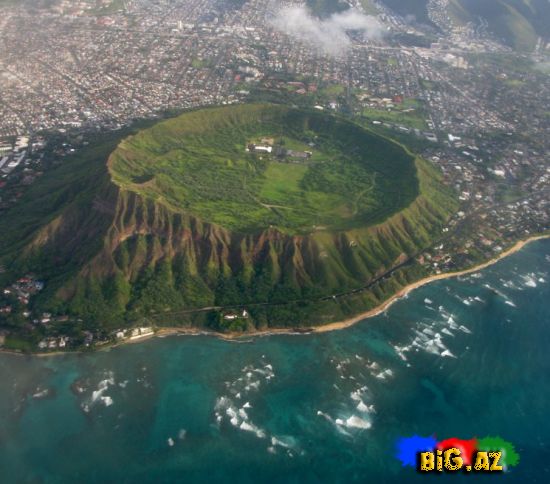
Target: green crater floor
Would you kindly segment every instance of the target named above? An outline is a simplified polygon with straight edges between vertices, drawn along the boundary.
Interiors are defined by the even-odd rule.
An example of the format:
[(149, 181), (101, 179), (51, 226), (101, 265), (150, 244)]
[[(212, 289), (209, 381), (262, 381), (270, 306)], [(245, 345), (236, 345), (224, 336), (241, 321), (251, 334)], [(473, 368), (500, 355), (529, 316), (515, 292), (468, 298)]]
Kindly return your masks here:
[[(419, 191), (414, 158), (398, 145), (346, 120), (318, 112), (271, 105), (240, 105), (190, 112), (147, 129), (123, 141), (110, 157), (110, 170), (114, 181), (120, 186), (165, 204), (178, 211), (189, 213), (206, 222), (214, 223), (236, 232), (254, 232), (273, 226), (286, 233), (295, 234), (324, 230), (346, 230), (381, 222), (410, 204), (416, 197)], [(264, 147), (271, 147), (271, 154), (248, 148), (251, 143)]]

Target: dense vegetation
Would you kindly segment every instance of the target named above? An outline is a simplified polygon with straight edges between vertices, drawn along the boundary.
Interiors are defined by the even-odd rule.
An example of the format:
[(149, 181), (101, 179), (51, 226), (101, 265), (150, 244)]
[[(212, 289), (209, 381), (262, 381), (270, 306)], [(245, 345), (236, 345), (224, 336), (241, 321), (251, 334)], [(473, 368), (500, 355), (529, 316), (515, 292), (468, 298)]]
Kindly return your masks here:
[(488, 21), (489, 30), (504, 42), (519, 51), (531, 51), (535, 46), (538, 36), (550, 39), (550, 26), (547, 20), (550, 16), (550, 2), (543, 0), (454, 0), (451, 4), (451, 14), (458, 20), (464, 23), (482, 18)]
[(431, 24), (428, 14), (427, 7), (428, 0), (409, 0), (405, 1), (401, 0), (381, 0), (384, 3), (397, 13), (403, 16), (413, 16), (416, 21), (420, 23)]
[[(380, 222), (410, 204), (418, 194), (418, 181), (415, 173), (414, 158), (398, 146), (350, 122), (316, 112), (269, 105), (247, 105), (193, 112), (163, 123), (126, 140), (111, 156), (110, 165), (114, 181), (123, 187), (168, 205), (175, 210), (183, 210), (203, 220), (240, 232), (256, 232), (270, 226), (286, 233), (309, 233), (320, 227), (338, 230), (345, 230)], [(286, 160), (269, 154), (247, 153), (245, 148), (249, 142), (270, 136), (291, 150), (312, 150), (314, 156), (305, 160)]]
[(327, 17), (335, 13), (339, 13), (344, 11), (348, 9), (349, 5), (345, 2), (340, 0), (307, 0), (306, 3), (309, 8), (313, 14), (321, 18)]
[[(477, 25), (480, 19), (484, 19), (488, 24), (488, 30), (508, 45), (520, 51), (531, 51), (535, 46), (538, 36), (550, 39), (550, 27), (547, 20), (550, 14), (550, 3), (546, 0), (450, 0), (447, 8), (453, 20), (461, 25), (470, 22)], [(413, 15), (418, 22), (431, 23), (427, 9), (428, 0), (381, 0), (400, 15)]]
[[(70, 316), (69, 322), (58, 323), (47, 330), (79, 335), (83, 329), (108, 332), (129, 324), (202, 325), (221, 331), (284, 326), (307, 326), (336, 320), (374, 306), (405, 283), (418, 277), (418, 266), (402, 267), (388, 279), (377, 279), (432, 244), (457, 204), (451, 194), (441, 183), (439, 174), (430, 164), (409, 154), (403, 147), (340, 118), (319, 113), (272, 106), (248, 105), (198, 111), (158, 124), (121, 143), (105, 165), (115, 138), (96, 144), (63, 165), (45, 174), (16, 208), (7, 212), (0, 222), (0, 264), (5, 267), (1, 282), (5, 285), (30, 272), (47, 283), (45, 289), (31, 301), (31, 310)], [(210, 181), (201, 177), (224, 180), (219, 189), (230, 188), (230, 175), (238, 178), (259, 170), (257, 196), (266, 196), (265, 188), (293, 186), (299, 191), (323, 194), (317, 204), (330, 214), (330, 200), (339, 207), (344, 189), (350, 190), (349, 200), (359, 205), (353, 195), (362, 181), (371, 188), (375, 172), (379, 195), (388, 197), (378, 213), (358, 210), (356, 218), (340, 217), (337, 223), (348, 224), (345, 229), (333, 227), (300, 233), (268, 224), (263, 226), (247, 212), (257, 210), (254, 199), (239, 208), (249, 230), (232, 230), (228, 221), (221, 225), (202, 218), (202, 213), (177, 193), (188, 188), (177, 169), (158, 186), (156, 179), (166, 167), (191, 166), (176, 156), (172, 159), (165, 154), (184, 150), (186, 145), (195, 156), (195, 183), (208, 188)], [(318, 151), (296, 179), (290, 163), (246, 158), (243, 141), (249, 136), (265, 135), (264, 129), (279, 136), (293, 148), (301, 148), (307, 136), (317, 136)], [(238, 150), (233, 160), (213, 147), (207, 151), (209, 141)], [(246, 306), (250, 317), (226, 320), (224, 313)], [(25, 331), (26, 320), (14, 318), (4, 323)], [(328, 190), (340, 190), (335, 180), (346, 185), (332, 200)], [(155, 157), (162, 159), (151, 173), (143, 171), (157, 163)], [(216, 170), (202, 170), (209, 162)], [(198, 197), (203, 190), (191, 191), (192, 196)], [(351, 293), (368, 285), (370, 290)], [(277, 168), (274, 174), (268, 167), (272, 164)], [(337, 171), (329, 166), (339, 162)], [(275, 186), (266, 180), (276, 178)]]

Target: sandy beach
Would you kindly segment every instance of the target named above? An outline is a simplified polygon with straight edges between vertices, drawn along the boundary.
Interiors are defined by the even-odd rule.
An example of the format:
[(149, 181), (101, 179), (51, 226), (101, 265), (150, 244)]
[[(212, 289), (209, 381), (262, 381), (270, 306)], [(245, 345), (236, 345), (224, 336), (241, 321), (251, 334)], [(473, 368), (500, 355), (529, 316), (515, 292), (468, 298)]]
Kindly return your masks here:
[[(412, 283), (403, 288), (383, 303), (376, 307), (346, 320), (305, 328), (294, 329), (284, 328), (253, 331), (245, 333), (220, 333), (197, 328), (163, 327), (156, 330), (154, 334), (147, 335), (133, 340), (129, 339), (95, 349), (101, 351), (128, 344), (138, 344), (155, 337), (165, 337), (175, 335), (197, 336), (202, 335), (212, 336), (226, 340), (236, 340), (242, 338), (259, 337), (275, 335), (308, 335), (346, 329), (360, 322), (383, 313), (395, 302), (408, 295), (411, 291), (435, 281), (458, 277), (480, 271), (517, 252), (530, 243), (538, 240), (550, 238), (550, 235), (541, 235), (520, 241), (493, 259), (471, 268), (460, 271), (444, 273), (431, 276)], [(48, 356), (65, 355), (76, 351), (64, 352), (57, 351), (50, 353), (34, 353), (33, 356)], [(2, 352), (19, 355), (24, 354), (7, 350), (0, 350)]]
[(530, 243), (542, 239), (550, 238), (550, 235), (541, 235), (517, 242), (516, 244), (493, 259), (471, 268), (460, 271), (444, 273), (431, 276), (412, 283), (403, 288), (394, 295), (380, 305), (372, 309), (345, 320), (321, 325), (309, 328), (302, 328), (298, 331), (291, 329), (271, 329), (263, 331), (257, 331), (245, 333), (220, 333), (207, 331), (198, 329), (170, 327), (160, 329), (156, 332), (155, 336), (165, 336), (177, 334), (198, 335), (212, 335), (223, 339), (232, 340), (238, 338), (254, 336), (254, 337), (271, 335), (290, 334), (294, 335), (303, 334), (321, 333), (340, 330), (348, 328), (359, 322), (378, 315), (384, 312), (394, 303), (400, 299), (408, 295), (411, 291), (435, 281), (458, 277), (480, 271), (517, 252)]
[(312, 332), (324, 332), (344, 329), (353, 325), (361, 321), (377, 315), (387, 310), (393, 303), (409, 294), (411, 291), (435, 281), (458, 277), (480, 271), (517, 252), (533, 241), (550, 238), (550, 235), (543, 235), (534, 237), (518, 242), (513, 246), (496, 257), (486, 262), (471, 268), (460, 271), (444, 273), (431, 276), (410, 284), (399, 291), (393, 296), (377, 307), (344, 321), (332, 323), (314, 328)]

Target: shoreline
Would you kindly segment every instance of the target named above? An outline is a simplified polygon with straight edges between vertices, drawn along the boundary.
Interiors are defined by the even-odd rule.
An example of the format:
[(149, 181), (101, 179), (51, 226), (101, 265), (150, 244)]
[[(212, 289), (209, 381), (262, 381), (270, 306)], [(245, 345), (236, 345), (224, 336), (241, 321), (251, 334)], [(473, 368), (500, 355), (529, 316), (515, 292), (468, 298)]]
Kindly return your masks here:
[[(519, 251), (532, 242), (545, 239), (550, 239), (550, 233), (531, 237), (517, 242), (511, 247), (494, 258), (471, 268), (455, 272), (449, 272), (430, 276), (419, 280), (404, 287), (388, 299), (376, 307), (345, 320), (304, 328), (275, 328), (264, 330), (259, 330), (246, 333), (221, 333), (198, 328), (166, 327), (161, 327), (153, 333), (132, 340), (128, 339), (96, 349), (94, 351), (104, 351), (124, 345), (141, 343), (154, 338), (160, 338), (179, 335), (188, 336), (213, 336), (228, 341), (234, 341), (244, 338), (253, 338), (280, 335), (309, 335), (342, 330), (383, 313), (399, 300), (405, 297), (414, 290), (439, 280), (455, 278), (474, 273), (494, 265), (503, 259)], [(23, 353), (11, 350), (0, 349), (0, 353), (22, 356), (30, 356), (43, 357), (85, 353), (80, 350), (35, 353)]]
[(314, 331), (319, 333), (345, 329), (361, 321), (378, 315), (384, 312), (393, 304), (397, 301), (405, 297), (411, 292), (421, 287), (436, 281), (447, 279), (455, 278), (474, 273), (487, 268), (497, 263), (503, 259), (519, 251), (532, 242), (545, 239), (549, 239), (550, 235), (540, 235), (516, 242), (513, 246), (496, 257), (471, 268), (455, 272), (451, 272), (433, 275), (417, 281), (406, 286), (380, 305), (368, 311), (343, 321), (328, 324), (314, 329)]
[[(202, 335), (215, 336), (225, 340), (234, 340), (247, 337), (259, 337), (275, 335), (309, 335), (342, 330), (383, 313), (399, 300), (403, 298), (416, 289), (436, 281), (458, 277), (480, 271), (497, 263), (501, 260), (519, 251), (532, 242), (545, 239), (550, 239), (550, 235), (540, 235), (519, 241), (496, 257), (471, 268), (455, 272), (449, 272), (430, 276), (419, 280), (404, 287), (388, 299), (376, 307), (345, 320), (306, 328), (293, 329), (283, 328), (276, 328), (245, 333), (221, 333), (193, 328), (164, 327), (159, 329), (153, 336), (165, 337), (172, 335)], [(121, 344), (140, 342), (144, 340), (126, 341)]]

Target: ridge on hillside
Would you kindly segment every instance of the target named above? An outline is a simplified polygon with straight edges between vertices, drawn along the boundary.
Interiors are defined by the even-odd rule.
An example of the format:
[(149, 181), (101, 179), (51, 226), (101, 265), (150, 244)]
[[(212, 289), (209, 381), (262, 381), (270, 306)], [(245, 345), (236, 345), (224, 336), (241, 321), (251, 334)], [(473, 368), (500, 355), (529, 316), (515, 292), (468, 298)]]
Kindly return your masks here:
[[(395, 143), (346, 120), (323, 113), (271, 105), (243, 105), (194, 111), (158, 124), (120, 142), (110, 156), (82, 156), (49, 173), (31, 189), (19, 208), (9, 211), (0, 223), (0, 261), (7, 269), (4, 279), (31, 271), (47, 281), (46, 288), (35, 300), (36, 307), (80, 319), (85, 327), (100, 327), (107, 331), (144, 320), (161, 325), (204, 325), (216, 330), (236, 330), (321, 324), (364, 311), (416, 276), (402, 271), (373, 291), (353, 292), (431, 245), (457, 204), (433, 167)], [(211, 307), (248, 307), (247, 317), (227, 321), (223, 311), (194, 311)], [(263, 140), (272, 152), (250, 148)], [(350, 292), (350, 297), (336, 300), (332, 295)]]

